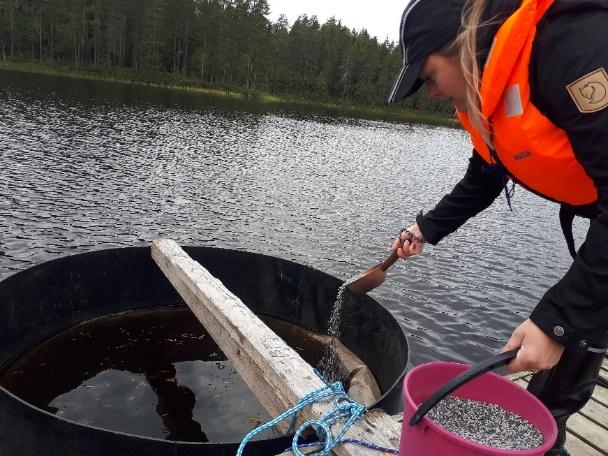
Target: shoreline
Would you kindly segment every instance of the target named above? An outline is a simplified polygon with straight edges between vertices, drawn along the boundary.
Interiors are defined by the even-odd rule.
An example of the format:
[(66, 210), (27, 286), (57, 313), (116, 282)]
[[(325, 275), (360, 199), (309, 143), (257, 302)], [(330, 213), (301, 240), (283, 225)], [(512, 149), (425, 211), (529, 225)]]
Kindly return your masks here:
[(355, 118), (394, 121), (402, 123), (413, 123), (454, 128), (460, 128), (458, 121), (445, 115), (440, 115), (419, 111), (388, 107), (356, 105), (331, 101), (325, 102), (273, 94), (256, 90), (213, 86), (183, 76), (157, 72), (122, 69), (101, 70), (89, 67), (75, 68), (71, 66), (56, 64), (43, 64), (31, 62), (22, 62), (6, 60), (0, 60), (0, 70), (30, 73), (51, 76), (67, 77), (71, 78), (125, 84), (192, 92), (213, 97), (231, 98), (238, 101), (274, 105), (278, 107), (284, 106), (299, 107), (308, 109), (331, 110), (337, 114)]

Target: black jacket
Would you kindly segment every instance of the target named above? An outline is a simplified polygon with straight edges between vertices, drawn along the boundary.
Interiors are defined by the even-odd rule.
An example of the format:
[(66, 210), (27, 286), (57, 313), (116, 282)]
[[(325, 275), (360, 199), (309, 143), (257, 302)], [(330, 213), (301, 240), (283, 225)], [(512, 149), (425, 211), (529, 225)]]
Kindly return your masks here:
[[(608, 73), (608, 0), (557, 0), (538, 25), (530, 66), (531, 99), (535, 106), (556, 125), (566, 131), (577, 158), (594, 182), (599, 194), (599, 201), (590, 211), (600, 217), (592, 219), (585, 241), (581, 246), (571, 267), (564, 277), (546, 292), (530, 316), (531, 320), (553, 339), (569, 348), (581, 350), (605, 345), (608, 328), (608, 107), (594, 113), (581, 114), (565, 87), (602, 66)], [(469, 219), (488, 207), (504, 189), (503, 182), (484, 170), (484, 160), (474, 151), (464, 178), (427, 215), (418, 215), (417, 222), (425, 238), (434, 245), (461, 226)]]

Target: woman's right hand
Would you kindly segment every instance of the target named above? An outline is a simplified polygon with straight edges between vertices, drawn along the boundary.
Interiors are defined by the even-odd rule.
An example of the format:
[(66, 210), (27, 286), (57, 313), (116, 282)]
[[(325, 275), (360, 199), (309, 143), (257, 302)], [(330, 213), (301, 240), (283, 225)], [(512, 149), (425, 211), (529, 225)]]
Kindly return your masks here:
[(404, 260), (412, 256), (422, 253), (424, 246), (425, 240), (417, 224), (414, 224), (400, 233), (395, 240), (392, 247), (392, 250), (397, 252), (397, 255)]

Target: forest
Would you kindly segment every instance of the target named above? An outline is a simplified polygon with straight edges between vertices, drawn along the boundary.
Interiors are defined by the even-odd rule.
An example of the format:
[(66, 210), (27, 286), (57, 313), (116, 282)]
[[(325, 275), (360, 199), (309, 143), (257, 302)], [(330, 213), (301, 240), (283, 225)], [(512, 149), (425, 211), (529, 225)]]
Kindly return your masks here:
[[(321, 24), (315, 16), (300, 15), (291, 25), (284, 15), (275, 22), (270, 21), (268, 0), (0, 0), (0, 59), (7, 60), (69, 65), (75, 68), (94, 68), (100, 71), (124, 67), (139, 72), (156, 72), (197, 81), (204, 86), (236, 89), (252, 93), (256, 91), (322, 102), (336, 102), (375, 106), (383, 106), (401, 64), (401, 57), (398, 43), (388, 41), (380, 42), (365, 30), (348, 29), (335, 17)], [(429, 100), (422, 91), (404, 103), (403, 107), (427, 111), (452, 113), (453, 109), (438, 101)]]

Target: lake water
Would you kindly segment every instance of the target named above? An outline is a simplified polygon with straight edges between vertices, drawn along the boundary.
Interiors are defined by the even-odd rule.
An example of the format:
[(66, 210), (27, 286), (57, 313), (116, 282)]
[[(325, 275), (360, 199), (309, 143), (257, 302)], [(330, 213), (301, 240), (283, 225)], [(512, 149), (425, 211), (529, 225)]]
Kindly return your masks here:
[[(60, 256), (114, 247), (148, 245), (156, 238), (171, 238), (183, 245), (202, 245), (244, 250), (280, 257), (320, 269), (344, 280), (385, 258), (396, 233), (413, 222), (418, 210), (429, 210), (464, 174), (471, 148), (463, 130), (353, 119), (332, 115), (207, 97), (193, 93), (0, 71), (0, 278)], [(413, 364), (434, 360), (476, 361), (501, 348), (515, 326), (524, 320), (545, 291), (565, 273), (571, 262), (557, 220), (558, 207), (518, 188), (510, 212), (502, 195), (493, 206), (435, 247), (427, 246), (423, 255), (394, 265), (385, 284), (370, 293), (394, 314), (410, 338)], [(577, 243), (581, 242), (587, 222), (576, 222)]]

